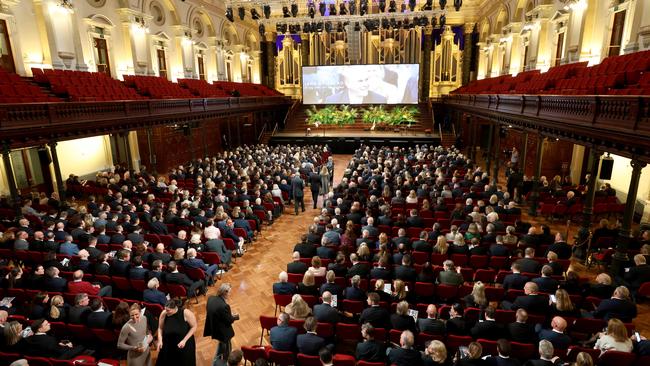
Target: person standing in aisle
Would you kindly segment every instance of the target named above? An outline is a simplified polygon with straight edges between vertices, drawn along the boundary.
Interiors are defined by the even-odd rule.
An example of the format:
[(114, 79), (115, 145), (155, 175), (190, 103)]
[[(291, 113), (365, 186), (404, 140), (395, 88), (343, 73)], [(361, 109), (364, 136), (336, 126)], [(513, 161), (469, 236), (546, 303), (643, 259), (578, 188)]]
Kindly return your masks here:
[(320, 192), (323, 197), (323, 207), (325, 207), (325, 201), (330, 190), (330, 173), (328, 169), (326, 164), (323, 164), (320, 171), (321, 188), (321, 192)]
[(203, 337), (211, 336), (211, 338), (219, 341), (218, 346), (213, 361), (213, 365), (217, 365), (220, 361), (228, 357), (232, 349), (231, 340), (234, 336), (234, 330), (232, 326), (233, 322), (239, 319), (239, 315), (232, 313), (230, 307), (227, 303), (231, 289), (231, 285), (227, 283), (222, 283), (216, 295), (209, 298), (206, 307), (206, 318)]
[(312, 192), (313, 205), (313, 209), (316, 209), (317, 207), (318, 200), (319, 194), (321, 190), (321, 178), (319, 174), (317, 172), (315, 167), (310, 173), (308, 179), (309, 179), (311, 194)]
[(304, 198), (304, 182), (300, 176), (299, 170), (296, 170), (292, 179), (291, 186), (291, 191), (293, 199), (294, 199), (295, 215), (298, 215), (298, 209), (300, 205), (303, 213), (305, 211)]
[(157, 346), (159, 351), (156, 366), (196, 365), (196, 355), (194, 335), (197, 327), (196, 316), (188, 309), (184, 309), (179, 300), (173, 299), (168, 301), (163, 312), (161, 312), (159, 320), (157, 340)]

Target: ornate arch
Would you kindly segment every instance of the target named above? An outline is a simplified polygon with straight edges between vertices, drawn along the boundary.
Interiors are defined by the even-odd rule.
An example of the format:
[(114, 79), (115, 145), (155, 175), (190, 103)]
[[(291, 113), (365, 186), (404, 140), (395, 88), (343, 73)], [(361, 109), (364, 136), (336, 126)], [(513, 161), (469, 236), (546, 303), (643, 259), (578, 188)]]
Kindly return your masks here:
[(492, 33), (501, 33), (504, 26), (506, 26), (509, 22), (510, 17), (508, 9), (506, 6), (502, 6), (496, 16), (493, 29), (492, 28)]
[[(201, 37), (207, 36), (208, 37), (216, 37), (215, 25), (212, 18), (204, 11), (197, 7), (192, 7), (187, 16), (186, 23), (193, 31), (193, 33), (200, 33), (198, 36)], [(195, 24), (198, 19), (202, 24), (203, 30), (202, 32), (198, 32)]]
[(229, 46), (232, 46), (240, 44), (240, 42), (238, 34), (236, 28), (231, 24), (223, 22), (222, 26), (221, 33), (220, 35), (222, 40), (227, 40)]
[(489, 36), (492, 32), (492, 28), (490, 20), (488, 17), (484, 18), (480, 24), (478, 29), (480, 33), (479, 34), (479, 38), (481, 42), (485, 42)]
[(161, 4), (169, 14), (172, 23), (171, 25), (181, 25), (180, 17), (178, 13), (177, 9), (173, 1), (169, 0), (149, 0), (147, 1), (142, 1), (141, 6), (141, 11), (146, 14), (149, 14), (148, 10), (151, 3), (155, 1)]
[(247, 31), (244, 38), (245, 46), (249, 48), (251, 51), (255, 51), (259, 50), (259, 43), (260, 41), (256, 35), (254, 31), (248, 30), (250, 31)]
[(101, 14), (93, 14), (85, 18), (93, 24), (100, 25), (111, 28), (115, 26), (113, 22), (107, 17)]

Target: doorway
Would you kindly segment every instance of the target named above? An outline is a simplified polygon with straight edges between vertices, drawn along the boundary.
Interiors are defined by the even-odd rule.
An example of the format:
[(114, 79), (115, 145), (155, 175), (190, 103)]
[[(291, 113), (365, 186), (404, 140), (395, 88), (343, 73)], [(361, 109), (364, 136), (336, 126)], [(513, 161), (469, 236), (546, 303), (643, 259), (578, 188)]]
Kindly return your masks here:
[(106, 39), (102, 38), (94, 38), (94, 42), (93, 40), (95, 51), (97, 70), (98, 72), (103, 73), (110, 77), (111, 77), (110, 64), (108, 51)]
[(0, 67), (9, 72), (14, 73), (16, 72), (13, 56), (11, 44), (6, 20), (0, 18)]

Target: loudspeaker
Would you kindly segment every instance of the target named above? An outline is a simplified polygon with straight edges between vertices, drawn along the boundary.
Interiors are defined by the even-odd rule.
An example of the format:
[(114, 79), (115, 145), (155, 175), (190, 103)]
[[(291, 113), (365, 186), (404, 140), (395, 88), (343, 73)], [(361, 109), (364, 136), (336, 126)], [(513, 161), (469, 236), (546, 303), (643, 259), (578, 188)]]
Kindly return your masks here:
[(599, 178), (605, 180), (610, 180), (612, 175), (614, 160), (614, 159), (608, 156), (609, 157), (604, 157), (601, 161), (601, 165)]

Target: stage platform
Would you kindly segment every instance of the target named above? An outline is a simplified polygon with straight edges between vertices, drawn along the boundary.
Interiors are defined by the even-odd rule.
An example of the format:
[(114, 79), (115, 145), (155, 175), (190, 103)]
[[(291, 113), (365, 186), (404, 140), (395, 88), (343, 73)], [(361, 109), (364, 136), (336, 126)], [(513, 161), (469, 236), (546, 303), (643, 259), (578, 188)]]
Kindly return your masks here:
[(278, 132), (272, 136), (269, 143), (272, 145), (277, 144), (294, 144), (299, 145), (322, 144), (326, 144), (332, 149), (333, 153), (340, 154), (350, 154), (360, 147), (361, 144), (368, 145), (384, 146), (388, 145), (395, 146), (414, 146), (420, 144), (433, 144), (438, 145), (441, 141), (440, 137), (437, 133), (429, 134), (422, 132), (407, 131), (405, 132), (381, 131), (363, 131), (339, 129), (340, 130), (318, 131), (312, 131), (308, 136), (304, 133), (292, 132)]

